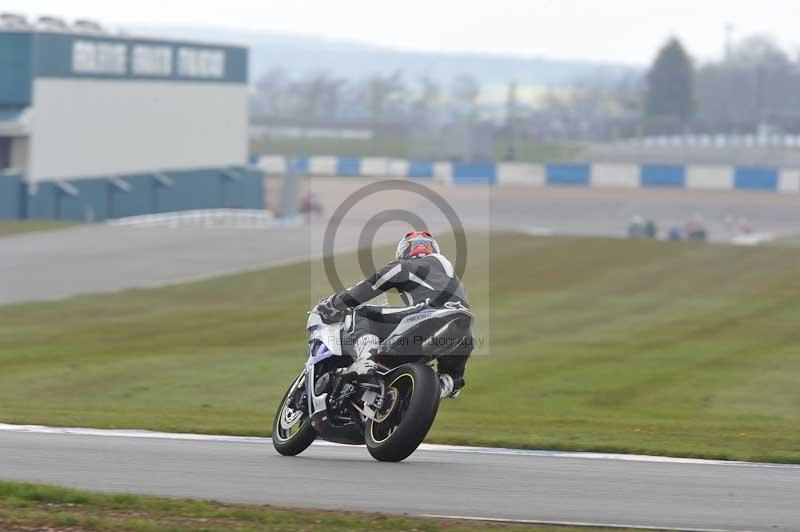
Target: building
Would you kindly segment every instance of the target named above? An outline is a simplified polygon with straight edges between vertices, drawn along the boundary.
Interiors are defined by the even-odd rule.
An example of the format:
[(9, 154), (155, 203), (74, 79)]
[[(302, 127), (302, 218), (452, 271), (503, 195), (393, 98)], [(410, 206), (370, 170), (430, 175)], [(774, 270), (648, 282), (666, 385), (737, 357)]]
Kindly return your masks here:
[(43, 18), (35, 25), (28, 25), (22, 18), (6, 16), (0, 19), (0, 218), (98, 220), (156, 212), (212, 208), (264, 208), (262, 175), (247, 165), (247, 142), (248, 50), (240, 47), (112, 35), (87, 22), (69, 26), (53, 18)]

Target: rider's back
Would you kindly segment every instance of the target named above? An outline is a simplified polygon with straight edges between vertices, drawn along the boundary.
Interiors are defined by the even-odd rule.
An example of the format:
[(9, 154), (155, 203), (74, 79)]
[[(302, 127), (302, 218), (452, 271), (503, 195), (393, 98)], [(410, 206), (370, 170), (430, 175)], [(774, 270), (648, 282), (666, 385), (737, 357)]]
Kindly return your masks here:
[(402, 268), (402, 272), (397, 276), (398, 281), (394, 283), (394, 287), (400, 292), (405, 304), (412, 305), (427, 301), (434, 306), (442, 306), (447, 302), (459, 302), (468, 307), (468, 301), (463, 284), (456, 274), (453, 265), (447, 258), (440, 254), (430, 254), (419, 258), (403, 259), (393, 262)]

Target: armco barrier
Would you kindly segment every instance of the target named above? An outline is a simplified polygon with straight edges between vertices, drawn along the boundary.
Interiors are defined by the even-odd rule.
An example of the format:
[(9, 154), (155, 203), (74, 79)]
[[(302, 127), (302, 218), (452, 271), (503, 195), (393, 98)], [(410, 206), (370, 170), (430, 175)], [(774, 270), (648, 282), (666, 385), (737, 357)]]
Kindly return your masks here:
[(359, 158), (347, 157), (337, 158), (336, 167), (336, 174), (339, 176), (357, 176), (361, 175), (361, 161)]
[(734, 180), (734, 188), (744, 190), (778, 190), (779, 173), (777, 169), (771, 168), (761, 168), (739, 167), (735, 169)]
[(454, 184), (486, 184), (491, 185), (496, 182), (496, 165), (493, 163), (454, 163), (452, 166), (452, 179)]
[(434, 176), (434, 166), (432, 162), (412, 161), (408, 161), (407, 177), (414, 179), (419, 179), (423, 180), (432, 179)]
[(642, 187), (659, 187), (684, 188), (686, 184), (686, 176), (684, 166), (660, 165), (643, 165), (640, 169), (640, 183)]
[(288, 172), (297, 174), (308, 173), (310, 172), (310, 157), (293, 157), (287, 159), (286, 167)]
[(671, 188), (705, 190), (756, 190), (800, 193), (800, 169), (753, 168), (716, 165), (694, 166), (648, 164), (644, 165), (604, 163), (588, 164), (540, 164), (512, 162), (490, 163), (455, 163), (443, 161), (420, 161), (372, 157), (368, 158), (321, 156), (297, 158), (282, 158), (278, 156), (266, 156), (256, 160), (258, 167), (273, 175), (291, 172), (300, 175), (330, 176), (334, 175), (420, 179), (430, 179), (438, 183), (459, 185), (472, 184), (510, 186), (581, 186), (615, 188)]
[(548, 164), (545, 168), (546, 183), (549, 185), (569, 185), (588, 186), (590, 183), (590, 165), (586, 164)]

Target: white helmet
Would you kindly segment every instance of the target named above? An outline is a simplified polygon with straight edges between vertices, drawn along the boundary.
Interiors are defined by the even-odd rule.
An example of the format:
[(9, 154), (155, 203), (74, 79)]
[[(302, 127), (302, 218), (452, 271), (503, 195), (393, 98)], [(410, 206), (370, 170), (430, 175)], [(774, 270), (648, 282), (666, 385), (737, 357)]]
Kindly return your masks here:
[(419, 257), (432, 254), (437, 254), (440, 252), (438, 244), (429, 232), (425, 231), (413, 231), (406, 234), (399, 242), (396, 249), (396, 259), (406, 259)]

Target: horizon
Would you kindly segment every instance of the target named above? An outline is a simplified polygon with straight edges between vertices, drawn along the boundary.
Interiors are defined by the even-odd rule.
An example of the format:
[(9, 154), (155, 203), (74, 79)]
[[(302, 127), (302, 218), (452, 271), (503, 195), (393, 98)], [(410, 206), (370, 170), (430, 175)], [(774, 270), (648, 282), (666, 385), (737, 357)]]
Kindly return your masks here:
[(268, 0), (255, 5), (243, 0), (229, 0), (222, 12), (215, 5), (174, 0), (142, 0), (133, 5), (112, 5), (96, 0), (75, 0), (67, 6), (53, 0), (6, 0), (4, 11), (15, 12), (34, 18), (44, 15), (59, 16), (69, 20), (80, 18), (93, 19), (110, 28), (153, 27), (172, 28), (179, 27), (322, 39), (407, 52), (440, 53), (450, 55), (510, 56), (531, 59), (585, 62), (640, 67), (650, 63), (661, 44), (671, 36), (678, 36), (698, 63), (721, 58), (727, 42), (751, 35), (769, 35), (783, 48), (793, 53), (800, 49), (800, 41), (793, 27), (794, 3), (783, 0), (765, 0), (756, 5), (733, 5), (717, 0), (701, 3), (685, 0), (642, 4), (631, 0), (612, 0), (601, 5), (587, 0), (543, 0), (535, 4), (511, 0), (497, 0), (492, 3), (443, 0), (432, 5), (421, 0), (409, 0), (400, 12), (385, 5), (365, 4), (357, 0), (343, 0), (334, 5), (319, 0), (291, 3)]

